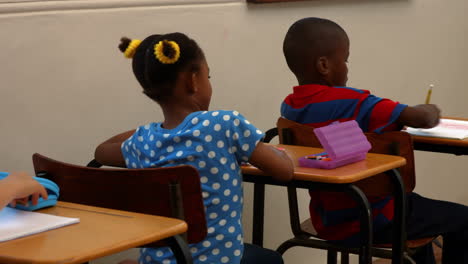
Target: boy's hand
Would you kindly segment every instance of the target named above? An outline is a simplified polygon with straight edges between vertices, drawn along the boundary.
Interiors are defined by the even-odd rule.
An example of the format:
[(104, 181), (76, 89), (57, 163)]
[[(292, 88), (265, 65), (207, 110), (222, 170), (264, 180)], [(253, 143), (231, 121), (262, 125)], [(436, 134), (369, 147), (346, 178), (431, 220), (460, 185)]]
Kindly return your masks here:
[(440, 115), (440, 109), (436, 105), (432, 104), (421, 104), (412, 107), (408, 106), (403, 110), (398, 119), (398, 123), (402, 126), (407, 126), (417, 128), (431, 128), (435, 126), (439, 123)]
[(424, 109), (427, 112), (428, 116), (432, 117), (434, 118), (429, 119), (429, 121), (426, 127), (422, 127), (425, 128), (431, 128), (437, 126), (438, 124), (439, 123), (441, 110), (434, 104), (423, 104), (417, 106), (422, 108), (420, 109)]

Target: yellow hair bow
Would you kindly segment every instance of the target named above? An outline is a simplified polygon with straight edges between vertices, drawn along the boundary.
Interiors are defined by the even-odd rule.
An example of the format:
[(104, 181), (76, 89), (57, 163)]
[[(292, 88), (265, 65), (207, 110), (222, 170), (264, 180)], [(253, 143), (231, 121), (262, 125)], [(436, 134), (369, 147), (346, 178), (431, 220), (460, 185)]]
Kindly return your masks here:
[(136, 50), (141, 43), (143, 41), (135, 39), (133, 40), (131, 40), (131, 41), (126, 49), (124, 53), (124, 56), (127, 58), (133, 58), (134, 54), (135, 54)]
[[(178, 60), (180, 56), (180, 47), (175, 41), (163, 40), (159, 42), (154, 46), (154, 53), (156, 57), (161, 63), (166, 64), (173, 64), (178, 61)], [(167, 45), (172, 48), (173, 54), (168, 55), (164, 54), (164, 49), (165, 45)]]

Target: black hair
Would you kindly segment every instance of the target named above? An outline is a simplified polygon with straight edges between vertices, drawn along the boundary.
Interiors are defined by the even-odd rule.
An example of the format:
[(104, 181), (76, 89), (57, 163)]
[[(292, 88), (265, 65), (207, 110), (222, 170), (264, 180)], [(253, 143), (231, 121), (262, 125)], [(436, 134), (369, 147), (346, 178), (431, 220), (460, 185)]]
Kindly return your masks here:
[[(135, 76), (142, 87), (145, 94), (156, 102), (160, 102), (173, 95), (173, 88), (178, 78), (180, 72), (187, 71), (197, 72), (200, 68), (200, 63), (204, 58), (204, 53), (196, 42), (184, 34), (176, 32), (162, 35), (157, 34), (149, 36), (140, 43), (133, 56), (132, 66)], [(174, 41), (179, 46), (180, 56), (174, 63), (163, 63), (155, 56), (155, 47), (160, 41)], [(165, 42), (162, 52), (166, 58), (174, 58), (177, 52), (173, 46), (169, 45)], [(131, 41), (129, 38), (123, 37), (119, 46), (120, 51), (125, 52)]]
[(315, 63), (318, 58), (322, 56), (329, 56), (334, 53), (342, 40), (344, 39), (348, 40), (347, 35), (343, 28), (333, 21), (325, 19), (313, 17), (299, 19), (290, 27), (285, 37), (283, 44), (283, 52), (290, 70), (297, 76), (303, 76), (308, 73), (309, 63)]

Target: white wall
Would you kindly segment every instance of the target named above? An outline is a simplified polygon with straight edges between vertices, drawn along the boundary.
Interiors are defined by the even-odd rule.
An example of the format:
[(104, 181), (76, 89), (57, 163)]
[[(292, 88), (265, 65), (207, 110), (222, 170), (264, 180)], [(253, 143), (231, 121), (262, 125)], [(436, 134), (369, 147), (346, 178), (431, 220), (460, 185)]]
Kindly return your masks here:
[[(288, 27), (297, 19), (308, 16), (318, 16), (335, 20), (345, 28), (351, 38), (351, 48), (349, 86), (372, 90), (377, 95), (393, 98), (409, 104), (422, 103), (429, 83), (435, 84), (432, 100), (442, 108), (445, 115), (467, 117), (465, 78), (465, 71), (468, 67), (468, 23), (464, 13), (468, 8), (468, 2), (461, 0), (332, 0), (260, 5), (248, 5), (241, 1), (162, 1), (83, 0), (79, 1), (50, 2), (45, 5), (33, 3), (0, 4), (1, 60), (0, 117), (0, 166), (1, 170), (26, 170), (32, 173), (31, 156), (35, 151), (71, 163), (84, 164), (91, 158), (96, 145), (111, 135), (147, 122), (161, 119), (161, 112), (157, 106), (143, 95), (131, 72), (130, 61), (124, 59), (116, 47), (121, 36), (143, 38), (150, 34), (178, 31), (184, 32), (196, 39), (205, 51), (209, 62), (214, 90), (212, 109), (237, 109), (263, 130), (273, 127), (279, 114), (279, 103), (290, 92), (295, 80), (286, 67), (281, 51), (282, 39)], [(468, 203), (468, 195), (464, 188), (468, 181), (465, 176), (467, 157), (417, 152), (418, 192), (436, 198)], [(290, 237), (285, 189), (268, 186), (266, 208), (266, 247), (276, 248), (280, 242)], [(285, 254), (286, 263), (324, 263), (325, 254), (321, 251), (306, 249), (292, 249)], [(252, 189), (250, 184), (246, 184), (245, 213), (246, 238), (250, 240)], [(307, 194), (301, 191), (301, 200), (306, 217)]]

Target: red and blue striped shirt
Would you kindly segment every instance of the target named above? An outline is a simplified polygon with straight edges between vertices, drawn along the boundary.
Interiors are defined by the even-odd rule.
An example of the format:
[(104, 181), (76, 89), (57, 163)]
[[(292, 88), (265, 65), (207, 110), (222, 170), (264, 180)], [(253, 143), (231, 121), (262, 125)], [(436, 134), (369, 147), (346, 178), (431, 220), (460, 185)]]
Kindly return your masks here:
[[(281, 106), (281, 115), (290, 120), (315, 127), (321, 127), (336, 121), (356, 120), (364, 132), (368, 131), (380, 133), (386, 131), (398, 130), (401, 128), (395, 123), (403, 110), (407, 105), (374, 96), (369, 91), (346, 87), (332, 87), (320, 85), (303, 85), (294, 87), (293, 93), (287, 96)], [(359, 217), (359, 212), (352, 198), (342, 193), (337, 193), (314, 191), (310, 191), (311, 198), (310, 211), (311, 219), (319, 237), (328, 240), (347, 240), (351, 242), (358, 241), (360, 228)], [(378, 229), (389, 223), (393, 218), (393, 197), (368, 197), (372, 207), (374, 220), (374, 230)]]

